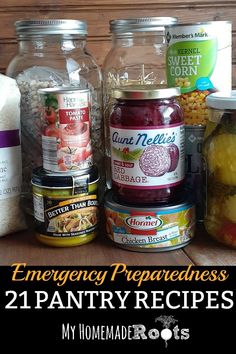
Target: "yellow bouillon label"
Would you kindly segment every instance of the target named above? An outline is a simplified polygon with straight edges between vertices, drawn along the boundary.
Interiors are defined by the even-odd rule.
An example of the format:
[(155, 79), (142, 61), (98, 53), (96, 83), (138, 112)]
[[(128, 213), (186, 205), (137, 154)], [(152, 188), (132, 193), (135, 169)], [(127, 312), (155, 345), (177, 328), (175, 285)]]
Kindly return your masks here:
[(90, 233), (96, 229), (98, 225), (98, 204), (97, 195), (91, 195), (69, 198), (71, 199), (56, 199), (45, 196), (34, 194), (34, 207), (36, 223), (36, 230), (39, 234), (54, 238), (57, 237), (69, 237), (82, 236)]

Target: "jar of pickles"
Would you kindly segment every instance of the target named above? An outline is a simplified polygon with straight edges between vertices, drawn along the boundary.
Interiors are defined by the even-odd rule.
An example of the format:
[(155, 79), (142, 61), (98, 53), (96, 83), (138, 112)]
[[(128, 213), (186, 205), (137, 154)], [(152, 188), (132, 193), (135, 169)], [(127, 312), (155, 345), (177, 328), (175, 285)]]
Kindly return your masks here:
[[(112, 47), (105, 59), (103, 66), (103, 99), (105, 130), (105, 157), (108, 166), (110, 164), (109, 129), (109, 118), (114, 100), (111, 93), (113, 88), (132, 85), (166, 84), (165, 56), (166, 48), (166, 43), (164, 33), (165, 26), (176, 23), (177, 19), (173, 17), (142, 17), (144, 18), (122, 19), (118, 19), (110, 21), (110, 31), (112, 35)], [(107, 186), (111, 187), (111, 176), (107, 174)]]
[(209, 95), (206, 100), (207, 106), (210, 107), (210, 118), (207, 127), (203, 147), (203, 154), (205, 163), (206, 177), (206, 206), (204, 222), (207, 232), (217, 240), (229, 246), (236, 247), (236, 157), (235, 153), (236, 149), (236, 90), (228, 93), (219, 92)]
[(138, 86), (122, 88), (113, 90), (113, 98), (116, 99), (110, 118), (111, 171), (112, 177), (112, 187), (118, 201), (136, 204), (165, 203), (174, 203), (183, 195), (184, 165), (184, 131), (183, 114), (181, 109), (175, 98), (181, 93), (178, 88), (160, 88), (152, 85), (144, 86)]

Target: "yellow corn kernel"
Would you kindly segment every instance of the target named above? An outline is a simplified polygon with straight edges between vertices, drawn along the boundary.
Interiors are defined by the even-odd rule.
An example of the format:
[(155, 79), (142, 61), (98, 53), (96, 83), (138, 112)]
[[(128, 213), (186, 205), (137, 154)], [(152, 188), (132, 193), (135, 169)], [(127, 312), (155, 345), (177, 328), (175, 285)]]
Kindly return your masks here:
[[(203, 91), (198, 91), (196, 90), (189, 93), (182, 94), (179, 98), (179, 102), (183, 110), (184, 114), (184, 116), (185, 124), (190, 125), (204, 125), (206, 124), (208, 120), (209, 114), (208, 108), (206, 106), (205, 100), (206, 96), (210, 93), (207, 90)], [(186, 80), (188, 78), (184, 78), (183, 85), (182, 87), (187, 87), (188, 84)]]

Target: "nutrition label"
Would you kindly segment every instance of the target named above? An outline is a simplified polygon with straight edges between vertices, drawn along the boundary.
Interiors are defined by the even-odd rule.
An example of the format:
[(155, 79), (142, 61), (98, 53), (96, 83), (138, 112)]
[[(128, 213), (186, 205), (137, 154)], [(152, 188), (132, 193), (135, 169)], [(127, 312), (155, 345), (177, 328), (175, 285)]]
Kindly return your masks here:
[(53, 170), (57, 171), (57, 164), (58, 166), (57, 157), (57, 141), (56, 137), (54, 137), (42, 136), (42, 140), (43, 158), (43, 167), (47, 170)]
[(16, 146), (12, 147), (0, 148), (0, 199), (4, 199), (10, 197), (16, 196), (20, 194), (21, 178), (21, 153), (20, 146)]
[(34, 213), (35, 219), (41, 222), (44, 222), (44, 201), (42, 196), (39, 196), (34, 194), (33, 199), (34, 209)]

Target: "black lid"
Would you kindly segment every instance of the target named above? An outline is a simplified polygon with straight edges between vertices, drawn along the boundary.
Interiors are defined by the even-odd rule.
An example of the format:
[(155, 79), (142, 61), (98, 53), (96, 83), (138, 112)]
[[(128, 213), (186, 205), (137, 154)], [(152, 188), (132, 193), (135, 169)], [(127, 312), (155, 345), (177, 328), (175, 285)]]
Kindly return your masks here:
[(38, 186), (56, 188), (70, 188), (75, 186), (79, 182), (94, 183), (99, 179), (98, 170), (94, 164), (91, 168), (79, 171), (75, 171), (74, 173), (68, 172), (64, 173), (48, 172), (43, 169), (43, 167), (39, 167), (33, 170), (32, 179), (32, 184)]

